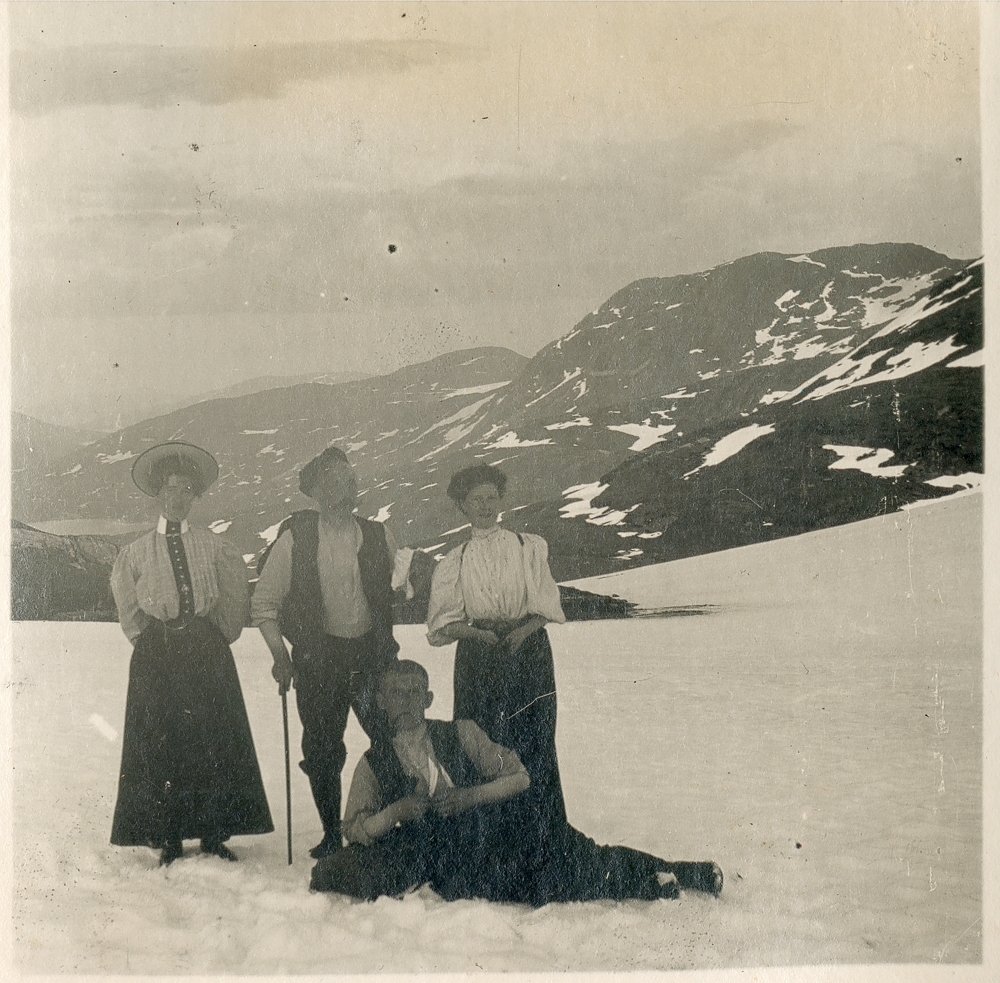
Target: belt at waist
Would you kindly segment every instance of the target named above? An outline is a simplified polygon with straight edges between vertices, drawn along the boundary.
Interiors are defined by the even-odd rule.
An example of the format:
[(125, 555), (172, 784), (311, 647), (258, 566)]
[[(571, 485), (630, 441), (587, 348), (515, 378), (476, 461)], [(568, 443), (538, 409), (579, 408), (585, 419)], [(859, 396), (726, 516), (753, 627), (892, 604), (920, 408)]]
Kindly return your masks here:
[(472, 621), (472, 626), (478, 629), (483, 630), (492, 631), (501, 639), (513, 631), (525, 625), (532, 617), (532, 615), (528, 615), (518, 620), (514, 621), (502, 619), (476, 619)]
[(165, 629), (171, 632), (182, 632), (187, 630), (199, 622), (204, 623), (209, 620), (203, 616), (193, 615), (183, 617), (179, 616), (176, 618), (168, 620), (164, 620), (153, 618), (150, 624), (158, 622)]

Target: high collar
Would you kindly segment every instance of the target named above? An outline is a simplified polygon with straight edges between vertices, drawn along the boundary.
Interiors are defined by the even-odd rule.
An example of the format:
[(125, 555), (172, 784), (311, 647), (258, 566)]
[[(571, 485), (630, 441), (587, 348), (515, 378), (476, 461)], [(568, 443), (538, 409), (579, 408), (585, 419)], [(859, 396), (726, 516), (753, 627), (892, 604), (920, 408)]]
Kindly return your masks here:
[(484, 529), (474, 526), (471, 529), (471, 534), (472, 538), (486, 538), (495, 535), (503, 529), (501, 525), (498, 521), (495, 525), (488, 529)]
[[(161, 515), (159, 518), (157, 526), (157, 532), (161, 535), (166, 535), (167, 527), (167, 521), (165, 517)], [(180, 522), (181, 530), (181, 534), (186, 534), (189, 530), (188, 521), (185, 519)]]

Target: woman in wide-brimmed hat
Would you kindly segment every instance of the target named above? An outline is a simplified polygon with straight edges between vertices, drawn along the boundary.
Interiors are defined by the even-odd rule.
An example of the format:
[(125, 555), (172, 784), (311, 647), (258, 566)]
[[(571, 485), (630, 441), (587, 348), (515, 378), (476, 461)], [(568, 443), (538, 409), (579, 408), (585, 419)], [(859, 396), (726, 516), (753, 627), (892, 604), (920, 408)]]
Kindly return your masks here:
[(230, 643), (238, 638), (248, 619), (248, 587), (246, 567), (240, 555), (217, 534), (188, 526), (187, 517), (192, 505), (218, 477), (218, 464), (206, 450), (176, 440), (147, 449), (135, 462), (131, 474), (137, 486), (160, 503), (158, 527), (121, 550), (113, 569), (111, 583), (123, 631), (134, 645), (130, 669), (119, 786), (110, 842), (120, 846), (150, 846), (160, 850), (160, 864), (169, 864), (183, 854), (183, 839), (201, 839), (201, 851), (229, 860), (237, 859), (225, 844), (230, 836), (271, 832), (273, 828)]

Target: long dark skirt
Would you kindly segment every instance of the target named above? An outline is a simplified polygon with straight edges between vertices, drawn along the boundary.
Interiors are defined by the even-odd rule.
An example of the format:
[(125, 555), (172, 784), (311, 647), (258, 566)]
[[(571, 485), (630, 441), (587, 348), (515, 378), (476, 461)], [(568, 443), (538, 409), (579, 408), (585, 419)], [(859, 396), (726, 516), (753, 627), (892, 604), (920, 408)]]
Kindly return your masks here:
[(517, 753), (529, 774), (532, 786), (517, 799), (525, 835), (538, 835), (541, 850), (551, 831), (558, 831), (567, 822), (555, 744), (557, 707), (552, 651), (546, 630), (540, 629), (530, 635), (516, 652), (510, 653), (502, 645), (494, 648), (464, 639), (458, 643), (454, 671), (454, 718), (473, 720), (496, 742), (512, 749)]
[(131, 660), (118, 794), (110, 843), (121, 846), (159, 846), (170, 839), (211, 838), (223, 840), (232, 835), (269, 833), (274, 829), (265, 794), (234, 660), (230, 649), (216, 625), (200, 617), (182, 631), (169, 631), (162, 622), (153, 621), (137, 640)]

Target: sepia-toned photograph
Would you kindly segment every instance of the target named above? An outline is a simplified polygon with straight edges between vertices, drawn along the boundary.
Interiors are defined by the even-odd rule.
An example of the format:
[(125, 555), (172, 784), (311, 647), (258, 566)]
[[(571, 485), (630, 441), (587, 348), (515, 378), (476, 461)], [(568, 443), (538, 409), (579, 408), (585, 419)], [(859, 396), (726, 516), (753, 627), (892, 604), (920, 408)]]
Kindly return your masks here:
[(11, 923), (2, 976), (224, 976), (699, 972), (698, 977), (806, 979), (817, 966), (863, 979), (987, 979), (995, 942), (989, 930), (990, 793), (984, 798), (984, 497), (988, 145), (986, 36), (999, 17), (980, 2), (107, 2), (19, 2), (0, 8), (8, 80), (9, 602), (3, 661)]

